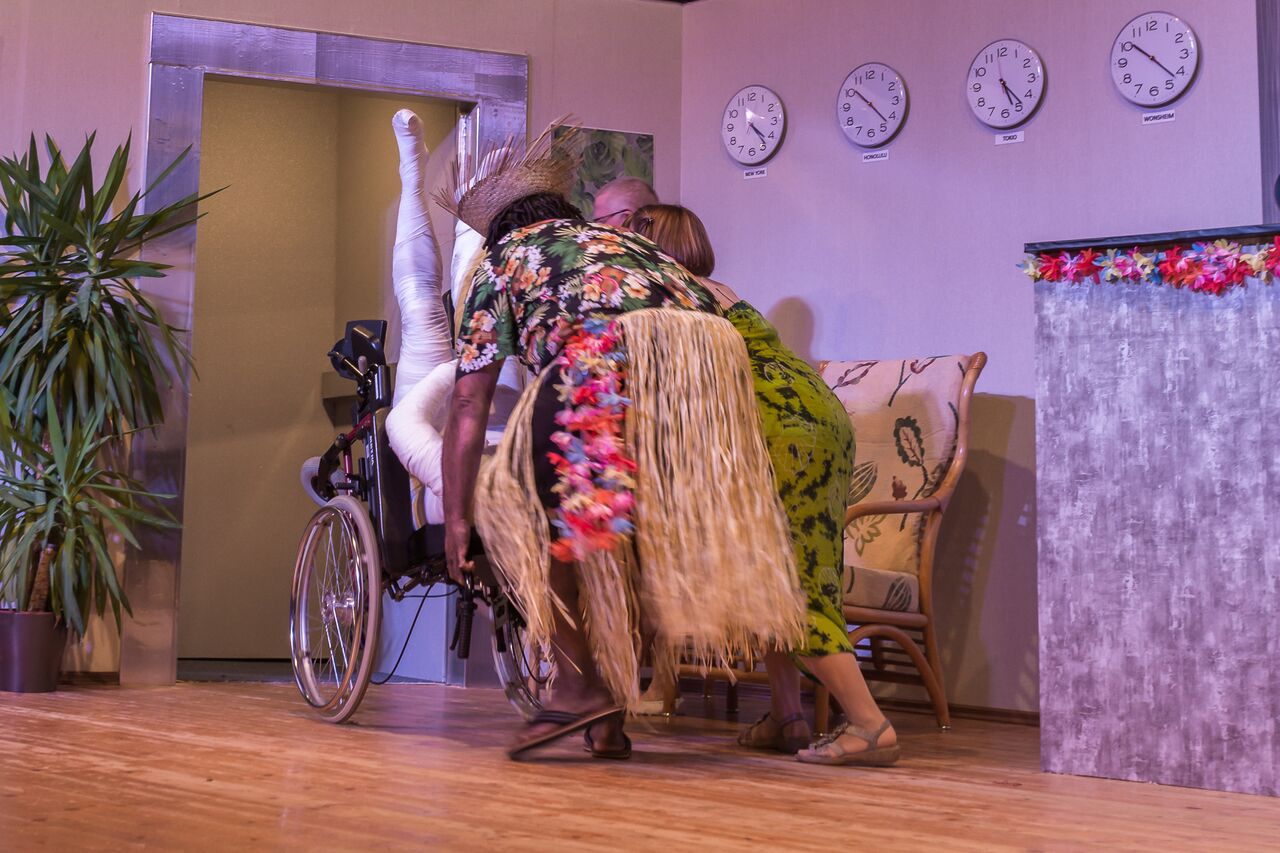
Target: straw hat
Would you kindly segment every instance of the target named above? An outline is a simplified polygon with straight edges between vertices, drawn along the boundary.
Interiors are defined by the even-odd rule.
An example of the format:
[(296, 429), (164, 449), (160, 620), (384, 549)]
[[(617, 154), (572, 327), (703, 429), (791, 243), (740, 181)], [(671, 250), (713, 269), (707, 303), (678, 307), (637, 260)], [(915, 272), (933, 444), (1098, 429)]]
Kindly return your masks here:
[(558, 138), (554, 131), (569, 119), (564, 117), (553, 122), (531, 143), (526, 146), (512, 139), (482, 156), (476, 172), (464, 181), (458, 161), (454, 161), (450, 184), (435, 194), (436, 202), (481, 235), (486, 235), (493, 219), (512, 202), (537, 193), (569, 194), (576, 179), (582, 155), (580, 128), (566, 127)]

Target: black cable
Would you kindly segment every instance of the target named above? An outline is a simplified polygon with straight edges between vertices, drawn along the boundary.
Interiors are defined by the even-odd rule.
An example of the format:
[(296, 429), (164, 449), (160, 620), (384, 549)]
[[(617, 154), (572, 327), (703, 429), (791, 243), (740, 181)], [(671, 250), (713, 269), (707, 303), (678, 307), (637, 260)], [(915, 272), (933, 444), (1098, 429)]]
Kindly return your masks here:
[(432, 587), (428, 587), (427, 593), (416, 596), (404, 596), (408, 598), (418, 598), (420, 602), (396, 660), (390, 672), (382, 680), (372, 679), (370, 683), (376, 685), (384, 685), (393, 678), (402, 660), (425, 602), (428, 598), (447, 598), (455, 592), (455, 588), (451, 587), (442, 595), (431, 595), (430, 591)]

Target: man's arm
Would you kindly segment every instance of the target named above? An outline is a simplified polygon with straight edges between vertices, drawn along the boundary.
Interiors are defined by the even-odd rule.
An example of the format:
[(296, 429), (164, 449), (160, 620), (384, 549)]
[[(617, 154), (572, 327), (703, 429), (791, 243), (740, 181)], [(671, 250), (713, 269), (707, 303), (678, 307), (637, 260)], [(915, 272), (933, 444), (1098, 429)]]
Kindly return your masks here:
[(502, 364), (501, 360), (472, 373), (459, 375), (455, 382), (444, 438), (442, 465), (447, 564), (452, 580), (463, 583), (464, 573), (473, 570), (467, 554), (473, 517), (472, 509), (479, 466), (484, 447), (486, 425), (496, 383)]

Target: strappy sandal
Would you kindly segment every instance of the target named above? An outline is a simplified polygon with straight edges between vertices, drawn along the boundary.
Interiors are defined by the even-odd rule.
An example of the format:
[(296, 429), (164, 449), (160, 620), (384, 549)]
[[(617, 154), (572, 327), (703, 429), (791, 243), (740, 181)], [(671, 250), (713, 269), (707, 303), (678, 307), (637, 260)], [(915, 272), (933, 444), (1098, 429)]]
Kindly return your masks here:
[[(779, 721), (773, 718), (771, 712), (767, 712), (758, 720), (739, 735), (737, 739), (738, 744), (747, 748), (778, 751), (787, 754), (795, 754), (810, 745), (810, 735), (785, 735), (785, 729), (790, 725), (797, 722), (806, 722), (802, 713), (795, 713)], [(760, 729), (771, 719), (778, 729), (771, 737), (763, 734)]]
[(556, 724), (556, 728), (517, 743), (507, 750), (508, 757), (514, 760), (519, 760), (532, 751), (590, 726), (595, 723), (616, 715), (621, 716), (625, 710), (619, 707), (610, 707), (578, 715), (569, 712), (550, 710), (539, 711), (526, 725), (530, 727), (542, 724)]
[[(878, 747), (879, 738), (892, 727), (889, 720), (885, 719), (878, 729), (873, 732), (844, 722), (830, 734), (796, 755), (797, 760), (804, 763), (828, 765), (885, 767), (893, 765), (899, 760), (900, 750), (897, 744), (885, 747)], [(839, 737), (847, 732), (865, 741), (867, 745), (864, 749), (853, 751), (845, 750), (838, 742)]]
[(590, 753), (593, 758), (612, 760), (626, 760), (632, 757), (632, 743), (630, 738), (623, 732), (624, 745), (620, 748), (610, 749), (597, 749), (591, 736), (590, 725), (584, 732), (584, 750)]

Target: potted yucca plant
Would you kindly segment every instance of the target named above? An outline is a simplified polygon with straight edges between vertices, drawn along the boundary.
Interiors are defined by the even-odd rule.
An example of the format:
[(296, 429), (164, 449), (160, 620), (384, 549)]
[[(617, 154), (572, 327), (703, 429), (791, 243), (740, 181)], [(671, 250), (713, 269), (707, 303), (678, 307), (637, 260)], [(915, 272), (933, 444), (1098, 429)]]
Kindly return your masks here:
[(82, 635), (89, 614), (129, 610), (114, 565), (122, 547), (136, 547), (136, 526), (172, 526), (161, 505), (165, 496), (150, 493), (127, 475), (129, 437), (137, 431), (163, 423), (162, 390), (172, 382), (174, 368), (191, 363), (183, 338), (138, 285), (139, 278), (164, 276), (165, 266), (139, 257), (144, 244), (195, 220), (196, 195), (142, 213), (143, 202), (172, 171), (186, 151), (149, 187), (120, 200), (129, 161), (130, 141), (115, 150), (99, 183), (93, 172), (91, 134), (70, 166), (53, 140), (46, 137), (44, 164), (34, 135), (26, 152), (0, 159), (0, 438), (0, 690), (53, 690), (67, 633)]

